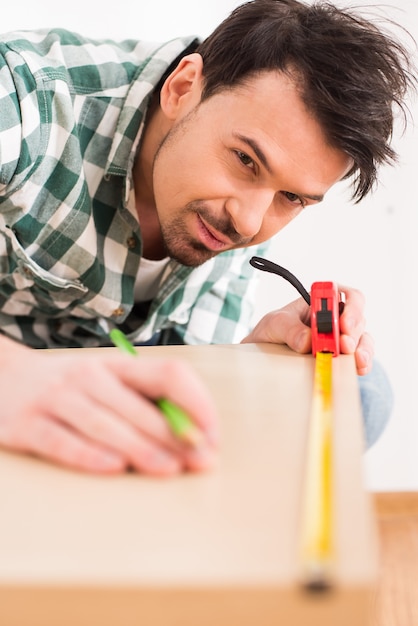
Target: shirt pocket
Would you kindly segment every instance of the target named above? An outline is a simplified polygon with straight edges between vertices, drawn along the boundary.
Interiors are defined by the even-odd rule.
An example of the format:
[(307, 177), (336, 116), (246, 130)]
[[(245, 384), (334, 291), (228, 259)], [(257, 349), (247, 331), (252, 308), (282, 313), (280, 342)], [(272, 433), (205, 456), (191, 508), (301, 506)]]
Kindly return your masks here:
[(57, 276), (36, 263), (21, 245), (10, 226), (1, 231), (0, 252), (0, 310), (5, 314), (20, 316), (25, 315), (34, 316), (38, 313), (53, 317), (62, 317), (64, 313), (77, 306), (88, 292), (88, 288), (78, 279), (73, 279)]

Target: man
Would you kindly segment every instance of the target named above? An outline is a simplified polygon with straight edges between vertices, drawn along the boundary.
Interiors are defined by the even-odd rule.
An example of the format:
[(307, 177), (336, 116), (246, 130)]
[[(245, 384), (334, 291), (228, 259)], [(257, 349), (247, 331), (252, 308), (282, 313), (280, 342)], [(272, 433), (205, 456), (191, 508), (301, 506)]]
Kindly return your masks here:
[[(372, 24), (328, 5), (311, 6), (292, 0), (257, 0), (240, 6), (205, 42), (182, 38), (160, 45), (135, 42), (95, 42), (62, 30), (9, 34), (1, 39), (0, 176), (0, 348), (0, 446), (32, 453), (81, 470), (112, 473), (130, 468), (157, 475), (210, 468), (217, 457), (217, 417), (211, 399), (193, 373), (180, 363), (131, 358), (116, 354), (48, 354), (28, 348), (43, 348), (109, 345), (108, 333), (114, 326), (123, 329), (135, 343), (224, 343), (242, 341), (285, 343), (301, 353), (311, 349), (307, 306), (300, 300), (266, 316), (251, 332), (250, 326), (254, 279), (249, 257), (266, 253), (265, 243), (307, 206), (319, 202), (335, 183), (352, 176), (354, 199), (360, 200), (372, 189), (378, 165), (395, 158), (390, 145), (394, 103), (400, 103), (410, 82), (407, 55), (401, 47)], [(341, 351), (354, 354), (359, 375), (372, 376), (373, 343), (364, 331), (363, 296), (356, 290), (343, 287), (347, 301), (341, 320)], [(203, 444), (196, 448), (178, 445), (152, 401), (164, 395), (183, 407), (202, 430)]]

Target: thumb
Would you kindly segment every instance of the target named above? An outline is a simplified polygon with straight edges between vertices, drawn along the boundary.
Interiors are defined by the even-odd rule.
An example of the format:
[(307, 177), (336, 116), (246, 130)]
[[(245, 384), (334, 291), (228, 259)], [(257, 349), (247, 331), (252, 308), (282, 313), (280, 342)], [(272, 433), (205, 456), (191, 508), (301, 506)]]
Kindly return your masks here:
[(311, 351), (312, 344), (311, 339), (311, 331), (309, 327), (304, 324), (296, 313), (295, 308), (285, 308), (271, 312), (264, 316), (258, 323), (253, 330), (243, 341), (243, 343), (264, 343), (285, 344), (298, 353), (307, 353)]

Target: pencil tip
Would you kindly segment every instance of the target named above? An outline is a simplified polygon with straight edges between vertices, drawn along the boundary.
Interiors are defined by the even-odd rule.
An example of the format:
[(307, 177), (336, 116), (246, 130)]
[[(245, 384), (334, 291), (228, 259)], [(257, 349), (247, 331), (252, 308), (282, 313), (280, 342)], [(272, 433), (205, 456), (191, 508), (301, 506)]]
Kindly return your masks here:
[(202, 445), (205, 440), (203, 435), (201, 431), (194, 427), (189, 427), (181, 433), (181, 439), (187, 444), (194, 447), (198, 447)]

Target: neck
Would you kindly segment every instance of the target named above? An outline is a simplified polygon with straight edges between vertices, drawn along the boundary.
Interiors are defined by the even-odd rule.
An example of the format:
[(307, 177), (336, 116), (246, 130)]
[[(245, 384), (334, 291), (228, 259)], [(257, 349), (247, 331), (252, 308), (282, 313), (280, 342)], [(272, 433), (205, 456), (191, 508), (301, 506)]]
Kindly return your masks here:
[(136, 200), (136, 208), (141, 228), (143, 247), (143, 256), (148, 259), (153, 260), (159, 260), (165, 258), (167, 254), (155, 205), (146, 205)]
[(164, 244), (158, 214), (155, 203), (152, 188), (148, 184), (148, 180), (141, 166), (141, 161), (139, 158), (134, 167), (134, 175), (135, 205), (138, 218), (141, 228), (143, 247), (143, 256), (151, 260), (158, 260), (163, 258), (167, 255)]
[(164, 244), (154, 197), (153, 180), (153, 164), (156, 152), (164, 136), (164, 125), (161, 118), (161, 112), (156, 96), (150, 106), (147, 116), (146, 124), (138, 153), (133, 168), (133, 179), (135, 194), (136, 209), (141, 228), (143, 243), (143, 255), (150, 260), (158, 260), (166, 257), (167, 253)]

